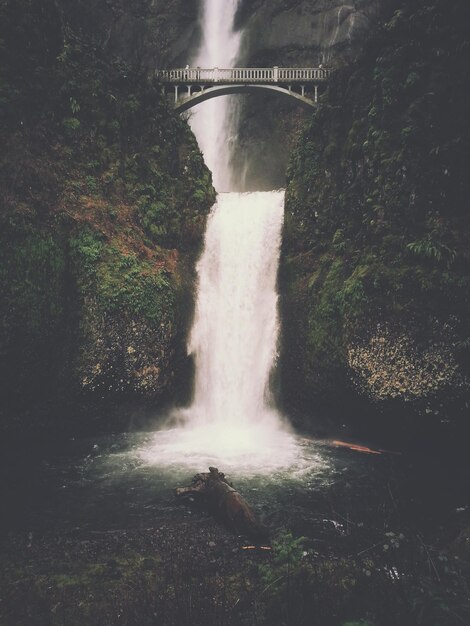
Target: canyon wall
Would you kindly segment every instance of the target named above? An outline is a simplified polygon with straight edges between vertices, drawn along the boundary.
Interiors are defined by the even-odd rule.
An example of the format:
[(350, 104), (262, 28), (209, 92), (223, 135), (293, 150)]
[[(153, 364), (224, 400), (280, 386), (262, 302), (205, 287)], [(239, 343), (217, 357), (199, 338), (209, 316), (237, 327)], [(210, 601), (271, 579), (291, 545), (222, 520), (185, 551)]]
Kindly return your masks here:
[(2, 387), (0, 400), (1, 430), (43, 428), (49, 422), (57, 427), (77, 429), (71, 411), (82, 403), (98, 406), (111, 400), (118, 405), (128, 399), (149, 398), (156, 403), (172, 397), (179, 380), (190, 381), (184, 343), (192, 309), (193, 270), (205, 227), (205, 218), (215, 198), (210, 176), (190, 128), (170, 109), (159, 85), (149, 79), (147, 69), (110, 52), (109, 10), (119, 3), (81, 3), (17, 0), (2, 4), (2, 107), (0, 172), (2, 208), (0, 216), (0, 355)]
[(397, 2), (395, 10), (369, 41), (355, 62), (337, 71), (330, 82), (324, 101), (305, 127), (292, 153), (288, 173), (285, 231), (281, 275), (284, 321), (283, 386), (286, 403), (311, 411), (334, 407), (341, 420), (352, 418), (367, 433), (401, 430), (409, 436), (415, 424), (430, 432), (433, 426), (451, 429), (460, 424), (468, 429), (470, 320), (469, 254), (467, 149), (470, 132), (468, 117), (468, 67), (461, 53), (470, 45), (465, 25), (469, 10), (465, 2), (455, 2), (451, 12), (443, 0), (432, 0), (423, 8), (419, 2)]
[[(368, 33), (376, 24), (388, 4), (388, 0), (359, 0), (346, 4), (338, 0), (330, 1), (283, 0), (267, 1), (260, 0), (255, 2), (241, 1), (237, 23), (238, 27), (243, 29), (242, 54), (239, 60), (240, 65), (250, 67), (264, 66), (297, 67), (313, 67), (321, 64), (325, 67), (336, 68), (354, 59), (360, 50)], [(261, 94), (240, 98), (234, 114), (238, 117), (239, 136), (233, 161), (240, 183), (240, 188), (253, 189), (272, 189), (284, 186), (287, 163), (297, 132), (309, 115), (292, 103), (280, 99), (274, 95)]]

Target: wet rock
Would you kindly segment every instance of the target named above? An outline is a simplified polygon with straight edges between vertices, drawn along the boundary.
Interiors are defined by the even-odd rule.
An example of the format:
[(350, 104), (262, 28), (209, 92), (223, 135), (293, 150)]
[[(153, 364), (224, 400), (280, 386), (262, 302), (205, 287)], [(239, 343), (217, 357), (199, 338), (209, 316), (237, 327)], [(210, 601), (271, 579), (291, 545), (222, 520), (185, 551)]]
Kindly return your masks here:
[[(356, 55), (369, 31), (377, 21), (381, 7), (387, 4), (388, 0), (356, 0), (346, 3), (341, 0), (259, 0), (255, 2), (245, 0), (239, 9), (238, 22), (243, 27), (242, 44), (242, 53), (238, 62), (245, 67), (291, 67), (336, 66)], [(293, 137), (307, 115), (288, 102), (276, 97), (264, 95), (244, 97), (236, 104), (239, 121), (237, 148), (232, 158), (239, 178), (249, 190), (278, 188), (284, 186), (288, 156), (294, 147)]]

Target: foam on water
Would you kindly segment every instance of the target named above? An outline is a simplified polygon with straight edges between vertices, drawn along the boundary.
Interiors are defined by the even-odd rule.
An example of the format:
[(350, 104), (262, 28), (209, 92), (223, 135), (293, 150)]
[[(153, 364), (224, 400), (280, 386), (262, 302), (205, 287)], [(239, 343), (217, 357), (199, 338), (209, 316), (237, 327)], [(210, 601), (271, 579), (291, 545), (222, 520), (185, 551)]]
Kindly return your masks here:
[(312, 467), (317, 461), (319, 467), (324, 465), (319, 456), (314, 462), (311, 456), (308, 463), (301, 461), (300, 449), (294, 437), (286, 432), (269, 430), (262, 426), (254, 424), (241, 427), (226, 428), (221, 423), (204, 426), (195, 426), (189, 425), (185, 428), (172, 429), (155, 433), (151, 442), (139, 450), (139, 458), (146, 464), (165, 466), (185, 467), (195, 471), (206, 471), (209, 466), (217, 466), (227, 472), (242, 474), (271, 474), (279, 470), (295, 469), (297, 471)]

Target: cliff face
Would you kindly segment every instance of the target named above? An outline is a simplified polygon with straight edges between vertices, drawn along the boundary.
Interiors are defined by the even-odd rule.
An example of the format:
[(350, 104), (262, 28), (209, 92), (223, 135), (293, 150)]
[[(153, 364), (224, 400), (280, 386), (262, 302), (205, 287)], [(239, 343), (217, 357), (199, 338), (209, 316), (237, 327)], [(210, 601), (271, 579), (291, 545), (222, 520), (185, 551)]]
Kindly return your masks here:
[[(270, 2), (260, 0), (253, 2), (241, 1), (236, 25), (243, 29), (241, 64), (249, 67), (278, 65), (282, 67), (306, 67), (322, 64), (326, 67), (336, 67), (355, 57), (363, 44), (368, 32), (376, 23), (388, 2), (384, 0), (357, 0), (348, 4), (337, 1), (276, 0)], [(240, 99), (237, 114), (239, 121), (239, 139), (233, 159), (242, 187), (270, 189), (284, 186), (288, 156), (293, 146), (294, 137), (307, 115), (294, 105), (280, 100), (274, 96), (268, 97), (261, 95)]]
[(336, 65), (342, 60), (349, 60), (359, 50), (367, 30), (376, 22), (384, 3), (379, 0), (355, 0), (347, 4), (338, 0), (329, 1), (325, 0), (276, 0), (268, 2), (264, 0), (250, 2), (242, 0), (237, 18), (237, 26), (244, 29), (243, 47), (244, 58), (269, 63), (275, 58), (284, 66), (310, 64)]
[(198, 15), (200, 2), (196, 0), (189, 2), (182, 0), (60, 0), (57, 6), (64, 20), (72, 24), (75, 31), (90, 40), (108, 56), (120, 58), (134, 67), (144, 67), (150, 69), (172, 66), (181, 66), (187, 62), (187, 55), (197, 44), (199, 37)]
[(0, 400), (3, 430), (14, 428), (17, 417), (23, 429), (34, 428), (35, 415), (47, 407), (53, 421), (60, 408), (87, 397), (95, 404), (101, 400), (150, 397), (159, 400), (169, 396), (178, 376), (186, 366), (184, 340), (190, 314), (194, 260), (201, 243), (207, 213), (214, 200), (211, 178), (189, 127), (170, 110), (158, 85), (147, 78), (148, 72), (110, 54), (105, 45), (98, 47), (97, 37), (109, 22), (100, 23), (102, 3), (78, 7), (76, 3), (28, 0), (13, 1), (1, 5), (2, 43), (1, 90), (2, 108), (0, 172), (2, 208), (0, 216), (0, 354), (2, 389)]
[[(371, 404), (377, 409), (391, 409), (388, 424), (392, 427), (407, 413), (431, 423), (465, 421), (469, 395), (469, 243), (467, 201), (470, 190), (466, 168), (470, 130), (468, 118), (468, 68), (461, 54), (470, 44), (463, 25), (469, 17), (466, 2), (455, 2), (451, 11), (443, 0), (432, 0), (424, 7), (418, 2), (398, 2), (394, 13), (367, 45), (359, 60), (334, 74), (322, 104), (307, 125), (294, 150), (289, 167), (285, 235), (282, 262), (282, 283), (284, 294), (284, 389), (287, 402), (305, 407), (326, 406), (349, 412), (352, 401), (360, 399), (362, 408), (358, 423), (366, 421), (362, 410)], [(339, 399), (338, 380), (344, 391)]]

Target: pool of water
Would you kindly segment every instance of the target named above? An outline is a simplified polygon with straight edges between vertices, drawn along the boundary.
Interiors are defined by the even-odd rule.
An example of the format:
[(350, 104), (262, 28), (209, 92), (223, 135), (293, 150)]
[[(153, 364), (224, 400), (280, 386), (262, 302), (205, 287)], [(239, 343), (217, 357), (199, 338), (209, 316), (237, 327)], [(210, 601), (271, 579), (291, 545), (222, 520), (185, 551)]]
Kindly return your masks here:
[(3, 526), (5, 530), (48, 531), (126, 529), (151, 527), (160, 521), (168, 521), (190, 506), (174, 498), (174, 487), (190, 484), (193, 475), (213, 465), (222, 470), (249, 502), (264, 522), (273, 527), (288, 526), (307, 535), (316, 535), (319, 525), (335, 527), (338, 532), (344, 523), (362, 522), (375, 515), (385, 501), (399, 497), (398, 491), (406, 476), (406, 465), (399, 456), (387, 454), (375, 455), (362, 453), (321, 441), (291, 435), (287, 442), (292, 448), (280, 464), (266, 458), (264, 465), (257, 467), (252, 463), (229, 462), (210, 454), (177, 454), (179, 430), (158, 432), (127, 433), (92, 439), (72, 440), (60, 444), (10, 451), (3, 459)]
[[(123, 433), (100, 438), (11, 444), (1, 455), (2, 505), (0, 551), (3, 570), (0, 622), (11, 624), (49, 623), (50, 614), (60, 605), (66, 624), (117, 624), (123, 610), (137, 615), (132, 624), (154, 624), (155, 611), (170, 610), (171, 623), (227, 623), (227, 615), (233, 615), (234, 623), (251, 623), (267, 586), (263, 578), (297, 539), (301, 543), (302, 561), (313, 580), (304, 597), (300, 591), (295, 604), (330, 617), (322, 623), (335, 624), (337, 610), (345, 619), (358, 612), (363, 615), (372, 608), (387, 617), (400, 601), (401, 612), (395, 621), (379, 620), (377, 624), (410, 624), (402, 619), (417, 596), (421, 606), (429, 607), (429, 587), (437, 598), (445, 596), (454, 613), (459, 612), (466, 624), (465, 601), (469, 586), (459, 562), (447, 550), (470, 522), (469, 477), (436, 455), (428, 459), (388, 453), (373, 454), (324, 441), (290, 435), (284, 441), (288, 453), (275, 437), (272, 458), (264, 452), (247, 460), (245, 452), (217, 458), (213, 446), (201, 451), (187, 432), (173, 431)], [(271, 548), (264, 551), (220, 525), (196, 499), (175, 499), (174, 487), (189, 484), (195, 472), (207, 471), (208, 464), (219, 466), (271, 531)], [(337, 571), (360, 582), (351, 598), (323, 573)], [(252, 586), (240, 588), (228, 609), (223, 602), (224, 590), (249, 578)], [(115, 588), (117, 597), (126, 597), (125, 606), (112, 598), (102, 603), (104, 590)], [(448, 626), (439, 613), (438, 620), (421, 622)], [(207, 621), (207, 602), (214, 619)], [(196, 610), (198, 620), (186, 616)], [(324, 591), (315, 596), (319, 584)]]

